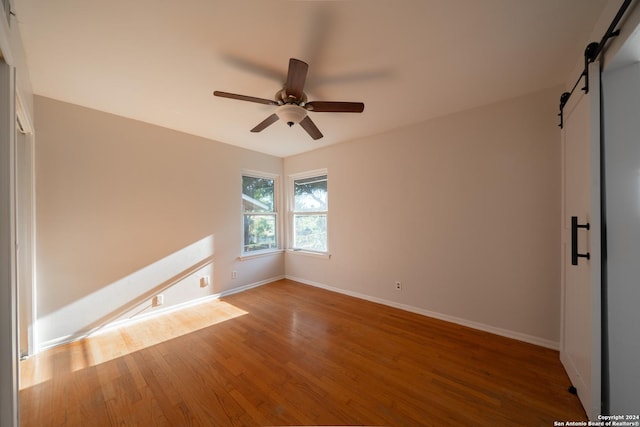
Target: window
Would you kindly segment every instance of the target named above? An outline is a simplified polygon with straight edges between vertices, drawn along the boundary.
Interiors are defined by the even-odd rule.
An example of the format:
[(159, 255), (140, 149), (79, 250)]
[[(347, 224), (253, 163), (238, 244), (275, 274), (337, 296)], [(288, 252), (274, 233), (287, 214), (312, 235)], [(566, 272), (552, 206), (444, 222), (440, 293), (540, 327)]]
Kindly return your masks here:
[(327, 176), (326, 171), (316, 172), (316, 173), (292, 176), (292, 219), (291, 223), (292, 235), (292, 249), (297, 250), (304, 250), (318, 252), (327, 252), (327, 229), (328, 197)]
[(277, 248), (277, 227), (276, 190), (277, 178), (272, 176), (257, 174), (243, 174), (242, 179), (243, 243), (243, 253), (248, 253), (256, 251), (272, 249)]

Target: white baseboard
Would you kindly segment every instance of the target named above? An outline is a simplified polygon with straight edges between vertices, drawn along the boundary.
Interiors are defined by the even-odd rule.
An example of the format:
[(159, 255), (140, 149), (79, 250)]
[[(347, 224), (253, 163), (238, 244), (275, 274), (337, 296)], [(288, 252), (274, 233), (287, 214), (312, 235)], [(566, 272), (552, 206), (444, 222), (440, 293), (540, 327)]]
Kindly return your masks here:
[(38, 352), (60, 345), (79, 340), (94, 334), (103, 332), (182, 309), (209, 301), (216, 300), (231, 295), (249, 290), (273, 282), (286, 278), (303, 284), (312, 286), (392, 307), (406, 311), (472, 328), (555, 350), (559, 350), (559, 342), (548, 340), (538, 337), (488, 325), (424, 309), (417, 307), (335, 287), (289, 275), (282, 275), (224, 291), (171, 306), (131, 318), (112, 322), (102, 327), (72, 335), (58, 338), (42, 343), (38, 346)]
[(489, 325), (428, 310), (413, 306), (392, 301), (356, 292), (346, 290), (293, 276), (287, 275), (286, 278), (300, 283), (339, 293), (392, 307), (433, 318), (449, 322), (521, 341), (547, 348), (555, 350), (559, 350), (560, 346), (559, 342), (557, 342), (534, 336)]
[(40, 352), (50, 348), (80, 340), (89, 336), (115, 329), (116, 328), (129, 325), (158, 316), (163, 315), (192, 306), (214, 300), (245, 291), (285, 278), (285, 275), (275, 277), (230, 289), (214, 294), (209, 295), (159, 309), (133, 317), (119, 320), (109, 323), (100, 327), (89, 330), (84, 330), (72, 335), (57, 338), (40, 344), (37, 351)]

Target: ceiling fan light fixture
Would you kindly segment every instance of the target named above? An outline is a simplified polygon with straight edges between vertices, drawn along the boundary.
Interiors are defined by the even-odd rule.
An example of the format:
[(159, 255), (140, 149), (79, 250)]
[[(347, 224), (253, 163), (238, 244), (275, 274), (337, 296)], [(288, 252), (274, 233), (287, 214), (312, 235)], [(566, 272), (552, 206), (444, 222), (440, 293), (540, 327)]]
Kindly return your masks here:
[(277, 108), (275, 112), (279, 119), (283, 120), (290, 127), (304, 119), (307, 115), (307, 111), (303, 108), (295, 104), (285, 104)]

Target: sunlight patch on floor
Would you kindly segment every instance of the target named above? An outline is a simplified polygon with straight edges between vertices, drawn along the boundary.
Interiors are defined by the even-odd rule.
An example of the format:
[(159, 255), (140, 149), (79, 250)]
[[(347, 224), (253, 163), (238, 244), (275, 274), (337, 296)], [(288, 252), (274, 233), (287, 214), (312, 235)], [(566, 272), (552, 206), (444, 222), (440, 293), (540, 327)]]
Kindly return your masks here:
[(105, 330), (83, 339), (47, 350), (20, 363), (21, 376), (20, 390), (50, 380), (54, 371), (58, 375), (71, 373), (107, 362), (138, 351), (244, 315), (249, 313), (224, 301), (217, 300), (205, 302), (185, 309), (163, 314), (111, 329)]

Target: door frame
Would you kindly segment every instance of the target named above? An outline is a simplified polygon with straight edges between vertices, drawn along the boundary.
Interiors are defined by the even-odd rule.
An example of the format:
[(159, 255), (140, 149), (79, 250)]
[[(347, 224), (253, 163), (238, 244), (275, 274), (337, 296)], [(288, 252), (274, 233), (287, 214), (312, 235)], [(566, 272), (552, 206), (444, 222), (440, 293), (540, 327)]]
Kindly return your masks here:
[[(20, 311), (26, 307), (28, 313), (27, 338), (27, 345), (19, 344), (20, 357), (23, 358), (37, 353), (37, 336), (36, 321), (37, 317), (36, 290), (36, 217), (35, 156), (35, 145), (34, 128), (19, 91), (16, 89), (15, 110), (16, 118), (20, 126), (16, 126), (16, 131), (24, 135), (24, 140), (19, 142), (16, 137), (15, 191), (16, 197), (16, 221), (17, 233), (21, 224), (28, 228), (29, 242), (21, 248), (16, 247), (16, 266), (18, 326), (18, 335), (22, 336), (20, 321)], [(29, 271), (29, 283), (27, 289), (26, 301), (21, 301), (21, 288), (20, 265), (17, 264), (24, 261)], [(19, 207), (18, 198), (23, 191), (27, 192), (29, 208), (28, 217), (21, 223), (22, 214), (18, 211)], [(19, 155), (18, 143), (26, 145), (25, 149), (27, 156), (23, 160)], [(22, 167), (28, 175), (26, 188), (20, 181), (22, 174)], [(16, 236), (18, 245), (20, 244), (19, 237)], [(22, 352), (26, 350), (26, 355)]]
[(17, 320), (15, 254), (15, 130), (16, 121), (15, 112), (15, 69), (0, 58), (0, 130), (0, 198), (0, 343), (0, 411), (0, 426), (18, 426), (18, 379)]

